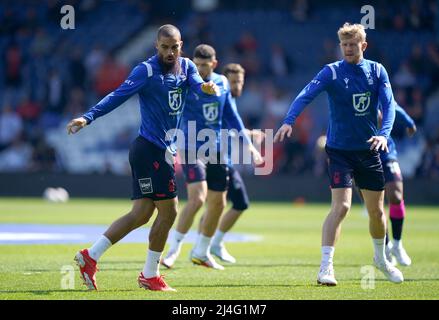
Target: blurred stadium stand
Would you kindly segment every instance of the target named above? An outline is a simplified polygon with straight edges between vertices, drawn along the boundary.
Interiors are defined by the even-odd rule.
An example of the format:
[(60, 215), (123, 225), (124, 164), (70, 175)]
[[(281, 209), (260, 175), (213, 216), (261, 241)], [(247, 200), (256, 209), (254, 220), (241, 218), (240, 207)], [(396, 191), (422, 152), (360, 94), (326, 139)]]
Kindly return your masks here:
[[(136, 96), (74, 137), (66, 135), (65, 126), (68, 120), (81, 114), (120, 84), (133, 66), (154, 53), (154, 40), (157, 27), (165, 23), (175, 23), (183, 33), (185, 55), (190, 56), (194, 47), (200, 43), (211, 43), (217, 50), (220, 67), (229, 62), (240, 62), (247, 70), (245, 92), (238, 102), (238, 107), (247, 127), (277, 129), (293, 98), (321, 68), (323, 64), (340, 59), (336, 31), (345, 21), (357, 22), (361, 20), (360, 6), (349, 1), (294, 0), (248, 1), (187, 0), (175, 1), (108, 1), (86, 0), (69, 1), (76, 11), (76, 30), (61, 30), (59, 23), (61, 17), (60, 8), (65, 2), (48, 0), (35, 3), (31, 1), (1, 1), (0, 7), (0, 172), (112, 173), (129, 176), (128, 150), (131, 140), (136, 136), (139, 124), (139, 113)], [(376, 9), (376, 30), (368, 30), (369, 47), (365, 58), (382, 61), (390, 75), (396, 99), (416, 121), (419, 131), (413, 140), (406, 138), (403, 132), (395, 132), (403, 173), (408, 177), (426, 177), (439, 180), (439, 73), (438, 0), (411, 0), (403, 5), (400, 1), (369, 1)], [(325, 176), (324, 159), (316, 145), (317, 139), (326, 131), (328, 112), (325, 95), (320, 95), (304, 113), (298, 122), (294, 140), (275, 147), (275, 174)]]

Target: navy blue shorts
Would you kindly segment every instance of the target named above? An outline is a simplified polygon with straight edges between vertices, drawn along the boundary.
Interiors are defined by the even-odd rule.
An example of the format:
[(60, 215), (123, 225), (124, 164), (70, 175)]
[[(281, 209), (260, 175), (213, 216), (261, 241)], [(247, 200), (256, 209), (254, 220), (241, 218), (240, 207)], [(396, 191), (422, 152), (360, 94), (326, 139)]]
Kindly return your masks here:
[(232, 167), (229, 167), (229, 180), (228, 197), (232, 203), (232, 207), (236, 210), (241, 211), (248, 209), (249, 205), (249, 200), (245, 184), (238, 170), (236, 170)]
[(175, 198), (177, 195), (177, 189), (176, 185), (174, 163), (171, 164), (166, 161), (166, 150), (160, 148), (139, 135), (134, 141), (131, 146), (129, 153), (129, 160), (132, 172), (132, 185), (133, 189), (132, 200), (143, 198), (150, 198), (155, 201)]
[(399, 165), (399, 164), (397, 160), (389, 159), (390, 160), (383, 161), (383, 166), (385, 182), (386, 184), (392, 182), (404, 181), (403, 180), (403, 179)]
[(205, 163), (198, 159), (196, 164), (182, 164), (182, 167), (185, 177), (187, 184), (202, 181), (206, 181), (209, 190), (222, 192), (227, 190), (228, 186), (229, 177), (228, 172), (228, 166), (225, 164), (221, 164), (218, 157), (217, 163)]
[(326, 152), (328, 156), (328, 176), (329, 174), (331, 188), (352, 188), (354, 178), (356, 184), (359, 188), (374, 191), (380, 191), (384, 190), (384, 174), (379, 152), (368, 150), (353, 151), (349, 150), (342, 150), (326, 147)]

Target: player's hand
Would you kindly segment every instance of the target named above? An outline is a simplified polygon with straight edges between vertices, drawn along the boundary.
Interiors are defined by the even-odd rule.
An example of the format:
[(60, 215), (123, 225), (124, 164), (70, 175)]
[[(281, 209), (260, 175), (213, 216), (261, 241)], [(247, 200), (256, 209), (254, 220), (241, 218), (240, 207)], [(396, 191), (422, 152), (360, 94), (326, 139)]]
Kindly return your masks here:
[(70, 121), (67, 126), (67, 130), (68, 134), (74, 134), (76, 133), (87, 125), (87, 122), (85, 118), (81, 117), (79, 118), (77, 118)]
[(252, 153), (254, 164), (258, 166), (263, 164), (264, 162), (264, 161), (261, 155), (257, 149), (255, 148), (253, 144), (249, 144), (249, 151)]
[(285, 135), (289, 138), (291, 137), (292, 133), (292, 126), (287, 124), (283, 124), (279, 129), (274, 137), (274, 143), (283, 141), (285, 137)]
[(201, 90), (205, 93), (211, 95), (215, 95), (219, 96), (220, 94), (220, 90), (219, 88), (214, 82), (210, 81), (202, 84), (201, 85)]
[(415, 124), (413, 127), (409, 128), (407, 128), (407, 134), (410, 138), (411, 137), (417, 132), (417, 128)]
[(371, 150), (373, 150), (377, 151), (381, 150), (387, 152), (388, 152), (387, 139), (383, 136), (373, 136), (366, 142), (371, 143), (370, 151)]

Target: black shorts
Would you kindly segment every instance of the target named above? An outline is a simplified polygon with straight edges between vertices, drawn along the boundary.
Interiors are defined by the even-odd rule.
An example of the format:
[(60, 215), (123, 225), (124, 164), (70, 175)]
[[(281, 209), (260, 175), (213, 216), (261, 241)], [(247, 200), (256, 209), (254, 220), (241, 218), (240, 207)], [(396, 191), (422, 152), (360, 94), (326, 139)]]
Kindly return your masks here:
[(248, 209), (249, 205), (249, 200), (245, 184), (238, 170), (236, 170), (232, 167), (229, 167), (229, 180), (228, 197), (232, 203), (233, 209), (241, 211)]
[(380, 191), (384, 190), (384, 177), (383, 168), (378, 151), (364, 150), (355, 151), (351, 150), (342, 150), (326, 147), (326, 152), (328, 156), (328, 176), (329, 174), (331, 188), (352, 188), (353, 183), (352, 180), (355, 179), (355, 183), (359, 188), (374, 191)]
[(202, 181), (206, 181), (209, 190), (222, 192), (227, 190), (229, 178), (228, 173), (228, 166), (225, 164), (221, 164), (218, 157), (217, 163), (204, 162), (199, 160), (194, 164), (182, 164), (182, 167), (185, 177), (187, 184)]
[(403, 180), (403, 179), (399, 165), (398, 161), (391, 159), (393, 160), (388, 159), (390, 160), (383, 161), (383, 166), (385, 182), (386, 184), (392, 182), (404, 181)]
[(129, 160), (132, 172), (132, 183), (133, 189), (132, 200), (143, 198), (150, 198), (155, 201), (175, 198), (177, 195), (177, 189), (176, 185), (174, 164), (166, 162), (166, 150), (162, 149), (158, 147), (141, 136), (139, 136), (134, 141), (131, 146), (129, 153)]

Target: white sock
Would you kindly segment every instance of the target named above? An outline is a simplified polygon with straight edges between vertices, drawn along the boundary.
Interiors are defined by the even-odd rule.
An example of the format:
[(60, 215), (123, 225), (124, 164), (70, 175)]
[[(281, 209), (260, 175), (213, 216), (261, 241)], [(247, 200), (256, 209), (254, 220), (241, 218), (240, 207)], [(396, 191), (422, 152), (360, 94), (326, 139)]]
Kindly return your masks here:
[(385, 238), (381, 238), (383, 239), (371, 239), (373, 240), (374, 248), (374, 255), (377, 261), (379, 262), (383, 262), (386, 260), (385, 255)]
[(213, 237), (212, 242), (212, 246), (219, 246), (223, 240), (225, 233), (217, 229)]
[(393, 243), (394, 247), (399, 248), (403, 247), (402, 246), (402, 240), (395, 240), (394, 238)]
[(333, 246), (322, 246), (321, 249), (322, 254), (321, 265), (321, 269), (333, 268), (333, 260), (335, 249), (335, 247)]
[(177, 230), (174, 230), (173, 236), (171, 239), (170, 247), (169, 252), (171, 253), (175, 253), (180, 251), (183, 243), (183, 239), (185, 238), (186, 234), (178, 232)]
[(159, 276), (159, 265), (162, 252), (158, 252), (150, 250), (148, 250), (147, 258), (144, 267), (143, 272), (143, 276), (146, 278), (150, 278), (154, 277)]
[(203, 257), (207, 256), (210, 250), (210, 243), (212, 238), (211, 237), (207, 237), (202, 234), (199, 235), (199, 236), (196, 244), (194, 250), (195, 255), (199, 257)]
[(106, 237), (103, 234), (88, 250), (90, 257), (96, 261), (98, 261), (104, 252), (109, 249), (112, 245), (111, 241)]

